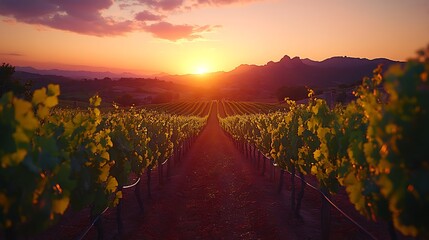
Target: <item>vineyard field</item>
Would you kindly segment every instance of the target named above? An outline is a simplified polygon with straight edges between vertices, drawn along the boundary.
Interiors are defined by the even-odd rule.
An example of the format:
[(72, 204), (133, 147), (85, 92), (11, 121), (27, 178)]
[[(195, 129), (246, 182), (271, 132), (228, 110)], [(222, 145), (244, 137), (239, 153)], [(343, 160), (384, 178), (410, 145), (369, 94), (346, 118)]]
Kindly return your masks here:
[(53, 84), (22, 95), (10, 90), (0, 97), (0, 239), (288, 239), (429, 239), (429, 161), (429, 127), (429, 48), (419, 52), (417, 57), (383, 71), (382, 65), (375, 69), (371, 77), (366, 77), (355, 87), (353, 100), (335, 105), (329, 104), (327, 100), (316, 97), (313, 89), (309, 89), (305, 105), (288, 99), (281, 103), (265, 103), (226, 100), (176, 101), (169, 103), (122, 107), (116, 105), (100, 108), (102, 100), (97, 94), (89, 99), (89, 107), (58, 106), (61, 87)]

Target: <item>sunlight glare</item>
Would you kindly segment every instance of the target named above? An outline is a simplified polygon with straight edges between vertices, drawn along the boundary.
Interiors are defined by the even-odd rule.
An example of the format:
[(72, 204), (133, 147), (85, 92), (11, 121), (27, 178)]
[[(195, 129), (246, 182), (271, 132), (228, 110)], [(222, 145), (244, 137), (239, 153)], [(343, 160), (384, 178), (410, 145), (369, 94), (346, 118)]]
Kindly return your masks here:
[(207, 67), (203, 66), (200, 66), (196, 68), (195, 74), (197, 74), (201, 75), (207, 73), (208, 71)]

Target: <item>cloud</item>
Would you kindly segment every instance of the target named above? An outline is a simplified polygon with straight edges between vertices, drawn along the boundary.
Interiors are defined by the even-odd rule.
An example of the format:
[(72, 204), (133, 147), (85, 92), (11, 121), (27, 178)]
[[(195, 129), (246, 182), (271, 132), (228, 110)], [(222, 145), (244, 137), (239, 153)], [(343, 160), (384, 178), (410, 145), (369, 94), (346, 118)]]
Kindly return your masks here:
[(0, 3), (0, 15), (10, 16), (21, 22), (32, 24), (39, 24), (58, 29), (70, 31), (83, 34), (101, 36), (116, 35), (120, 35), (133, 30), (133, 26), (132, 21), (117, 21), (111, 18), (101, 16), (101, 11), (109, 8), (113, 5), (113, 0), (94, 0), (90, 1), (82, 0), (63, 0), (59, 1), (43, 0), (2, 0)]
[(203, 37), (199, 34), (206, 32), (209, 32), (216, 28), (220, 26), (213, 26), (207, 25), (203, 26), (181, 25), (174, 25), (170, 23), (166, 22), (159, 22), (154, 24), (146, 26), (145, 30), (151, 33), (156, 37), (172, 41), (176, 41), (182, 39), (192, 40), (197, 39)]
[(133, 31), (135, 27), (134, 26), (133, 22), (129, 20), (127, 21), (118, 22), (112, 19), (106, 18), (97, 17), (88, 21), (78, 18), (73, 17), (68, 15), (63, 16), (58, 14), (48, 19), (38, 19), (35, 23), (41, 24), (57, 29), (65, 30), (83, 34), (98, 36), (109, 36), (122, 35), (129, 32)]
[(167, 11), (171, 11), (185, 9), (191, 9), (197, 7), (210, 5), (213, 6), (220, 6), (233, 4), (240, 3), (247, 3), (261, 0), (136, 0), (140, 3), (153, 9)]
[(146, 10), (143, 11), (136, 14), (135, 19), (139, 21), (161, 21), (166, 16), (158, 15), (154, 14)]
[[(243, 3), (259, 0), (0, 0), (0, 15), (6, 16), (18, 22), (22, 22), (30, 24), (47, 26), (56, 29), (74, 32), (81, 34), (99, 36), (108, 36), (123, 35), (130, 32), (137, 31), (146, 31), (153, 34), (156, 37), (173, 41), (180, 39), (186, 39), (190, 40), (200, 38), (204, 32), (208, 32), (217, 27), (209, 25), (197, 26), (185, 24), (181, 25), (177, 25), (164, 21), (169, 15), (177, 13), (177, 11), (192, 11), (193, 8), (200, 6), (214, 5), (218, 6), (236, 3)], [(117, 17), (107, 15), (118, 13), (113, 11), (108, 11), (115, 6), (119, 8), (120, 13)], [(156, 22), (151, 25), (147, 22)]]
[(214, 6), (226, 5), (240, 3), (247, 3), (256, 1), (258, 0), (197, 0), (197, 5), (216, 5)]
[(159, 9), (166, 11), (169, 11), (177, 9), (181, 7), (186, 4), (185, 0), (139, 0), (139, 2), (152, 8)]
[(23, 57), (24, 55), (19, 53), (9, 52), (7, 53), (0, 53), (1, 56), (5, 56), (18, 57)]

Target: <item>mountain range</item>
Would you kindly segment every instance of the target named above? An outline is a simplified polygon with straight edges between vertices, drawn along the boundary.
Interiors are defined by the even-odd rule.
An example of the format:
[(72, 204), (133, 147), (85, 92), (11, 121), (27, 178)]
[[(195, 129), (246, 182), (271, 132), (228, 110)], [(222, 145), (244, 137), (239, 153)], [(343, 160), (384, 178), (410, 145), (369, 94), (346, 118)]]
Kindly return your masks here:
[(390, 65), (399, 62), (383, 58), (379, 58), (370, 60), (365, 58), (355, 58), (343, 56), (339, 57), (334, 57), (321, 61), (316, 61), (309, 59), (301, 59), (298, 57), (291, 58), (286, 55), (277, 62), (271, 61), (264, 65), (253, 65), (243, 64), (228, 72), (218, 72), (206, 74), (206, 76), (190, 75), (184, 75), (164, 76), (164, 80), (169, 80), (175, 82), (180, 82), (184, 83), (195, 82), (204, 77), (214, 85), (219, 87), (223, 86), (228, 88), (235, 87), (242, 87), (272, 90), (284, 86), (293, 86), (302, 85), (319, 88), (334, 87), (341, 84), (346, 85), (353, 84), (362, 80), (363, 77), (372, 75), (372, 71), (380, 64), (385, 68)]
[(316, 61), (309, 59), (302, 59), (298, 57), (290, 57), (286, 55), (277, 62), (271, 61), (263, 65), (255, 65), (243, 64), (228, 72), (217, 72), (200, 75), (163, 75), (161, 79), (184, 84), (194, 84), (199, 83), (200, 87), (204, 87), (212, 89), (218, 98), (224, 98), (240, 100), (258, 100), (271, 99), (276, 96), (277, 90), (283, 87), (304, 86), (317, 90), (322, 91), (343, 86), (348, 86), (360, 84), (364, 76), (371, 77), (375, 68), (379, 65), (383, 65), (383, 69), (387, 69), (389, 65), (401, 62), (391, 60), (384, 58), (371, 59), (342, 56), (333, 57), (320, 61)]
[(67, 70), (56, 69), (42, 70), (31, 67), (20, 67), (18, 66), (14, 68), (18, 72), (22, 72), (34, 74), (41, 75), (60, 76), (75, 79), (92, 79), (96, 78), (100, 79), (107, 78), (115, 79), (124, 78), (139, 78), (143, 76), (127, 72), (119, 73), (114, 73), (107, 71), (102, 72), (92, 71)]
[[(196, 94), (208, 98), (228, 98), (245, 100), (264, 99), (272, 98), (280, 87), (301, 86), (306, 86), (315, 89), (321, 90), (333, 88), (340, 86), (355, 85), (361, 82), (362, 78), (366, 76), (372, 76), (372, 71), (380, 64), (384, 66), (383, 69), (387, 69), (388, 66), (399, 62), (383, 58), (371, 59), (342, 56), (329, 58), (322, 61), (315, 61), (307, 58), (291, 57), (286, 55), (277, 62), (271, 61), (263, 65), (255, 65), (243, 64), (228, 72), (215, 72), (198, 75), (194, 74), (182, 75), (174, 75), (162, 74), (151, 77), (164, 81), (169, 82), (173, 84), (188, 85), (190, 89), (196, 87), (202, 91), (203, 89), (208, 90), (204, 93), (200, 92)], [(73, 79), (92, 79), (97, 78), (103, 81), (105, 77), (112, 79), (131, 78), (138, 80), (140, 76), (130, 73), (126, 73), (120, 74), (108, 72), (72, 71), (53, 69), (55, 70), (39, 70), (29, 67), (16, 67), (16, 76), (21, 79), (43, 79), (44, 76), (50, 79), (56, 79), (57, 83), (68, 81), (73, 81)]]

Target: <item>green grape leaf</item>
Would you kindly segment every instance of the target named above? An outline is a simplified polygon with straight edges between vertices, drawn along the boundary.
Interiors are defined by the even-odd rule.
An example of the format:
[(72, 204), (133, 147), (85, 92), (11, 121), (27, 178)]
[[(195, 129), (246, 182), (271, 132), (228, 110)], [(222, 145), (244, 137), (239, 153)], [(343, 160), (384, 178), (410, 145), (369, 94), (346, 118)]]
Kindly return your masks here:
[(50, 96), (46, 98), (44, 102), (44, 105), (50, 108), (51, 108), (57, 105), (58, 104), (58, 100), (57, 96)]
[(70, 198), (66, 196), (63, 197), (59, 199), (56, 199), (52, 200), (52, 211), (55, 213), (60, 214), (64, 214), (65, 210), (68, 208), (70, 200)]
[(48, 95), (51, 96), (59, 96), (60, 94), (60, 86), (57, 84), (49, 84), (48, 87)]
[(110, 193), (111, 193), (115, 192), (118, 186), (118, 182), (117, 182), (116, 178), (115, 178), (111, 176), (109, 176), (106, 187), (106, 190)]
[(108, 164), (106, 164), (100, 168), (101, 174), (99, 176), (99, 181), (104, 182), (106, 181), (109, 175), (110, 167)]
[(46, 90), (46, 88), (42, 88), (34, 91), (32, 99), (32, 103), (35, 105), (37, 105), (43, 102), (44, 102), (47, 97)]

